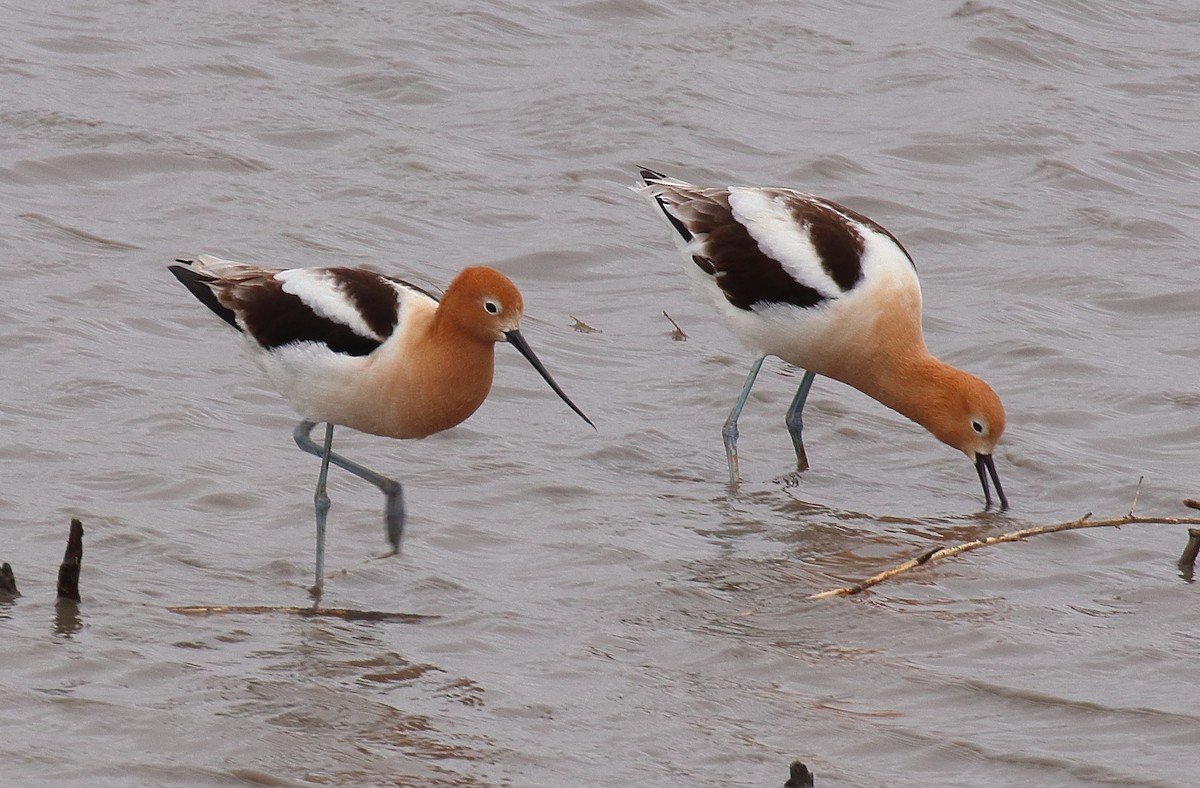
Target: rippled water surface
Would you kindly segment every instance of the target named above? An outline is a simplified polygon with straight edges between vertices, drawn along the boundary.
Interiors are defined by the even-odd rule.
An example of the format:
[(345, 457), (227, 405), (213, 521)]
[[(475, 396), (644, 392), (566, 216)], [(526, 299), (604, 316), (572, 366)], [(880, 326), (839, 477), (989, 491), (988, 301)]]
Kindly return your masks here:
[[(0, 34), (0, 560), (12, 562), (24, 597), (0, 604), (0, 768), (8, 785), (778, 786), (797, 757), (815, 769), (818, 786), (1183, 786), (1197, 784), (1196, 586), (1174, 565), (1187, 536), (1179, 524), (1074, 531), (981, 550), (902, 576), (860, 597), (812, 602), (805, 595), (864, 577), (935, 547), (1067, 519), (1125, 514), (1141, 476), (1138, 514), (1187, 516), (1180, 499), (1200, 493), (1200, 335), (1198, 324), (1200, 13), (1193, 2), (659, 2), (411, 2), (28, 3), (6, 2)], [(794, 461), (782, 422), (798, 373), (769, 361), (742, 418), (743, 487), (730, 493), (718, 431), (751, 359), (690, 288), (664, 225), (628, 186), (641, 164), (699, 182), (787, 185), (829, 196), (875, 218), (903, 240), (921, 270), (930, 349), (991, 382), (1007, 404), (1009, 428), (996, 460), (1014, 508), (985, 515), (971, 465), (915, 426), (845, 386), (819, 379), (805, 415), (811, 470), (795, 488), (774, 482)], [(281, 611), (192, 617), (169, 610), (183, 605), (307, 606), (316, 461), (291, 445), (292, 416), (225, 328), (173, 281), (165, 263), (202, 252), (277, 265), (362, 264), (443, 287), (463, 264), (488, 263), (511, 275), (526, 295), (526, 337), (599, 431), (574, 417), (512, 350), (501, 346), (493, 395), (467, 424), (423, 441), (401, 443), (340, 431), (340, 448), (404, 481), (411, 516), (403, 556), (383, 560), (379, 493), (355, 479), (334, 475), (326, 607), (417, 614), (411, 622), (306, 618)], [(82, 604), (55, 609), (55, 574), (71, 516), (86, 524)], [(690, 337), (673, 342), (665, 309)]]

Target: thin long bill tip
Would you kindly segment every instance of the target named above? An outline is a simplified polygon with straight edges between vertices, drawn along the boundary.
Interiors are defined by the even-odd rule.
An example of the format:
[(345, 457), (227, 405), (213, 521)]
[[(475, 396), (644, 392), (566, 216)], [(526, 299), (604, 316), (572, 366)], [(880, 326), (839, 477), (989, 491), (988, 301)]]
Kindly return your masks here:
[(989, 487), (989, 476), (995, 488), (999, 504), (998, 511), (1007, 511), (1009, 505), (996, 470), (993, 459), (991, 454), (976, 453), (975, 465), (985, 496), (985, 511), (992, 507), (992, 499)]
[(555, 381), (530, 347), (518, 329), (514, 329), (504, 333), (506, 340), (518, 350), (543, 378), (557, 395), (577, 414), (596, 431), (597, 429), (595, 425), (570, 399)]

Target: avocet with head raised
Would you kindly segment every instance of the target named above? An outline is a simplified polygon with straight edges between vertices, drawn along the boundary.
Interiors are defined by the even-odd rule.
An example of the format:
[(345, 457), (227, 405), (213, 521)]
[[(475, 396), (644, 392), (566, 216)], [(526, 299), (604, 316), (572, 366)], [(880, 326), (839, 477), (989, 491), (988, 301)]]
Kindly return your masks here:
[[(394, 549), (399, 546), (405, 514), (399, 484), (331, 451), (334, 424), (343, 425), (368, 433), (400, 439), (421, 438), (459, 424), (475, 412), (488, 395), (493, 380), (495, 343), (505, 340), (515, 346), (566, 404), (591, 424), (555, 382), (518, 330), (523, 313), (522, 295), (506, 276), (488, 267), (469, 267), (460, 272), (439, 299), (411, 283), (367, 270), (346, 267), (275, 270), (200, 255), (196, 261), (180, 260), (170, 270), (203, 304), (245, 336), (252, 355), (293, 408), (304, 418), (293, 433), (299, 447), (323, 459), (315, 496), (317, 531), (316, 593), (323, 584), (325, 522), (330, 504), (325, 479), (331, 462), (378, 486), (387, 498), (386, 531)], [(327, 423), (323, 448), (314, 443), (309, 436), (318, 421)]]

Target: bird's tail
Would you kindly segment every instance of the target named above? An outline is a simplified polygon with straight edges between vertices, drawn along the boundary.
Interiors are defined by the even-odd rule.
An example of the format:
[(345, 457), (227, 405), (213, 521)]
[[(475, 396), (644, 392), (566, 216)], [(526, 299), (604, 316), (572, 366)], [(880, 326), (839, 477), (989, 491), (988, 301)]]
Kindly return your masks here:
[[(205, 256), (201, 256), (196, 260), (177, 259), (169, 268), (172, 274), (204, 305), (226, 322), (241, 332), (243, 328), (238, 324), (235, 313), (220, 302), (212, 285), (219, 280), (220, 276), (208, 263), (213, 262), (228, 262)], [(231, 263), (236, 266), (241, 264)]]
[(685, 244), (691, 242), (694, 236), (682, 220), (676, 209), (679, 203), (689, 197), (698, 188), (690, 184), (670, 177), (645, 167), (641, 167), (639, 173), (644, 185), (636, 185), (631, 188), (647, 197), (657, 206)]

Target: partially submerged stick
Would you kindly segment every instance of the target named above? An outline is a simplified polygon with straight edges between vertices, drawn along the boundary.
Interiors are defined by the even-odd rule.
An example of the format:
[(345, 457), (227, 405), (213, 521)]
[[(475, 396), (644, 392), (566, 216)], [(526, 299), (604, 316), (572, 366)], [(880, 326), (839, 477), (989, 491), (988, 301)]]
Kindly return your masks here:
[(79, 581), (83, 551), (82, 544), (83, 528), (82, 523), (77, 517), (71, 520), (66, 551), (59, 569), (57, 590), (59, 599), (73, 600), (77, 602), (81, 600), (79, 589)]
[(671, 335), (672, 339), (676, 341), (686, 341), (688, 336), (675, 320), (664, 310), (663, 313), (664, 317), (672, 324), (674, 330)]
[(1195, 564), (1198, 554), (1200, 554), (1200, 529), (1196, 528), (1188, 528), (1189, 539), (1181, 556), (1178, 562), (1179, 568), (1190, 576), (1194, 572)]
[(788, 781), (784, 784), (784, 788), (813, 788), (814, 784), (814, 776), (804, 763), (797, 761), (793, 761), (790, 766), (790, 772)]
[(0, 567), (0, 599), (20, 597), (15, 581), (15, 576), (10, 564), (5, 561)]
[(1133, 515), (1131, 506), (1131, 513), (1121, 517), (1092, 521), (1090, 512), (1077, 520), (1053, 525), (1033, 527), (996, 536), (988, 537), (950, 547), (934, 549), (904, 563), (855, 584), (810, 595), (808, 599), (816, 599), (857, 594), (886, 580), (937, 560), (956, 556), (962, 553), (1001, 543), (1020, 541), (1026, 537), (1069, 530), (1102, 527), (1119, 527), (1132, 524), (1200, 525), (1200, 518), (1148, 517)]

